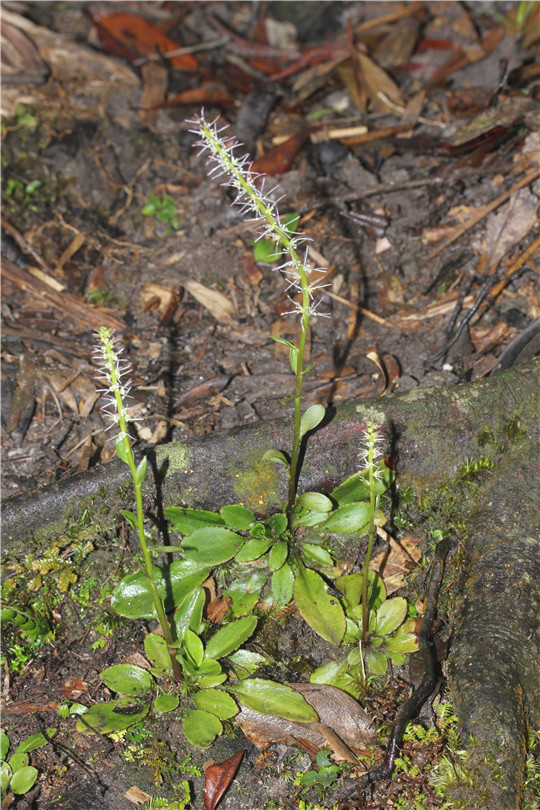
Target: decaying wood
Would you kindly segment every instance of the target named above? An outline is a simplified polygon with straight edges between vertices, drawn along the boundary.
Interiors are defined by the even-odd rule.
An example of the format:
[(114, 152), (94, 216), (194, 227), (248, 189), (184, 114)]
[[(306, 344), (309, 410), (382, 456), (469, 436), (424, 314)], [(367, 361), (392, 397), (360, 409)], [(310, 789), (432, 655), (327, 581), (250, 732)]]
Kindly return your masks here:
[[(383, 426), (387, 439), (387, 453), (397, 458), (398, 483), (428, 490), (451, 482), (466, 460), (489, 455), (495, 467), (472, 505), (464, 504), (459, 517), (469, 526), (461, 539), (464, 550), (454, 621), (455, 635), (450, 654), (451, 687), (465, 737), (472, 733), (475, 741), (469, 748), (473, 780), (479, 788), (467, 798), (470, 808), (519, 808), (522, 796), (527, 724), (540, 719), (540, 682), (537, 626), (538, 572), (538, 541), (532, 530), (538, 502), (534, 488), (535, 439), (538, 428), (538, 360), (474, 383), (447, 388), (421, 389), (374, 400), (362, 400), (339, 407), (307, 441), (299, 489), (327, 492), (357, 469), (359, 446), (367, 419)], [(159, 447), (149, 454), (151, 471), (144, 495), (148, 513), (158, 524), (164, 505), (186, 505), (211, 509), (227, 503), (241, 502), (262, 516), (284, 505), (287, 487), (280, 468), (261, 459), (269, 448), (287, 449), (290, 445), (290, 423), (282, 419), (219, 432), (197, 440)], [(83, 475), (67, 479), (30, 496), (11, 499), (4, 504), (4, 551), (16, 556), (26, 552), (30, 542), (43, 543), (67, 529), (87, 511), (87, 523), (96, 530), (115, 528), (120, 508), (133, 508), (128, 469), (119, 461)]]

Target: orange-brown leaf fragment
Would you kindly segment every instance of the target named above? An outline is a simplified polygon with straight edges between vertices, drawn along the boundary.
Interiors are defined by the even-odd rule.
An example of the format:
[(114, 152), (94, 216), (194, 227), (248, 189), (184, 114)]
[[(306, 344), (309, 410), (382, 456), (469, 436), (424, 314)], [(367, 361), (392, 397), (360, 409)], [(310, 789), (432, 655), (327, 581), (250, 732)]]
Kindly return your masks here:
[[(138, 15), (124, 12), (117, 12), (109, 14), (104, 14), (94, 18), (93, 21), (106, 48), (110, 51), (114, 43), (117, 47), (116, 51), (132, 62), (137, 57), (164, 55), (179, 50), (179, 44)], [(190, 53), (173, 55), (168, 61), (176, 69), (194, 73), (198, 68), (198, 62)]]
[(215, 810), (224, 793), (234, 777), (245, 753), (244, 748), (229, 759), (220, 764), (215, 764), (211, 765), (206, 769), (205, 776), (204, 798), (205, 810)]

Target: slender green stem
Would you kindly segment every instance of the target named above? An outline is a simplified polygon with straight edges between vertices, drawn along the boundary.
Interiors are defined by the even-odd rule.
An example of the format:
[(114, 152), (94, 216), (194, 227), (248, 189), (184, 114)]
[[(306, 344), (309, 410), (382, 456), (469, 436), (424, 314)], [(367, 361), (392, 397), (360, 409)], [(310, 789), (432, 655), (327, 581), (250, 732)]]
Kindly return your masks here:
[(377, 498), (375, 490), (375, 478), (374, 467), (376, 450), (375, 443), (375, 429), (373, 425), (368, 425), (367, 454), (367, 462), (368, 482), (370, 494), (370, 506), (368, 530), (368, 545), (366, 555), (364, 560), (362, 586), (362, 616), (363, 638), (364, 647), (369, 644), (369, 621), (368, 598), (368, 581), (369, 567), (372, 555), (374, 538), (376, 529), (375, 522), (375, 517), (377, 505)]
[(294, 417), (293, 442), (288, 477), (288, 497), (287, 512), (290, 523), (293, 509), (295, 505), (297, 488), (297, 471), (300, 448), (301, 402), (303, 381), (304, 365), (304, 358), (307, 335), (307, 317), (306, 322), (302, 321), (302, 328), (297, 351), (297, 359), (296, 380), (294, 404)]
[(133, 452), (129, 443), (129, 438), (122, 439), (129, 446), (128, 463), (133, 479), (136, 499), (136, 508), (138, 535), (145, 565), (145, 571), (158, 620), (162, 629), (163, 635), (168, 647), (174, 676), (178, 682), (183, 682), (182, 668), (176, 658), (176, 652), (173, 646), (173, 639), (162, 600), (155, 583), (152, 562), (144, 531), (144, 515), (142, 497), (141, 484), (136, 482), (136, 469), (133, 456)]

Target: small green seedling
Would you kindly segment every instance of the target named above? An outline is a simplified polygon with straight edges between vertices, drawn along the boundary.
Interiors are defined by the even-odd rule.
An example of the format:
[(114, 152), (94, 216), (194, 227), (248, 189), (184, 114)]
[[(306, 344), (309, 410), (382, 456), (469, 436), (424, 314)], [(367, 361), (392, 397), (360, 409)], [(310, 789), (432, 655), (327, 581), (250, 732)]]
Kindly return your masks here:
[(158, 221), (166, 224), (176, 231), (179, 227), (179, 217), (176, 203), (170, 195), (166, 194), (160, 196), (152, 194), (148, 196), (147, 201), (141, 211), (144, 216), (154, 216)]
[(306, 788), (315, 787), (328, 787), (334, 784), (339, 778), (341, 773), (350, 770), (352, 766), (348, 765), (337, 765), (330, 760), (329, 751), (325, 750), (321, 750), (317, 753), (315, 762), (317, 767), (316, 769), (311, 769), (302, 773), (298, 773), (294, 781), (295, 786)]
[(45, 733), (39, 732), (23, 740), (17, 747), (12, 755), (8, 757), (10, 743), (8, 735), (2, 730), (0, 734), (0, 775), (2, 800), (9, 793), (20, 795), (24, 794), (31, 790), (36, 781), (39, 774), (38, 770), (30, 764), (29, 753), (48, 744), (58, 730), (54, 728), (48, 728)]

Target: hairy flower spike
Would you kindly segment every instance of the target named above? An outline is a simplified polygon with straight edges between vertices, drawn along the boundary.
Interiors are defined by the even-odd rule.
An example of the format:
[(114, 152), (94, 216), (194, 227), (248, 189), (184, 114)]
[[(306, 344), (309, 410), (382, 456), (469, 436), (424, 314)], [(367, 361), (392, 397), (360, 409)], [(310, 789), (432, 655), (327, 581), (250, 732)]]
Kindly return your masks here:
[[(307, 260), (306, 238), (293, 233), (281, 219), (278, 208), (281, 197), (275, 194), (276, 188), (264, 193), (264, 178), (254, 172), (248, 156), (237, 157), (239, 143), (234, 139), (225, 139), (223, 135), (224, 128), (218, 128), (217, 119), (209, 123), (202, 112), (189, 122), (194, 127), (191, 131), (200, 137), (197, 144), (200, 148), (199, 154), (206, 154), (210, 167), (210, 176), (227, 176), (224, 184), (234, 188), (238, 193), (234, 202), (248, 219), (260, 226), (257, 240), (264, 239), (276, 244), (274, 258), (278, 261), (284, 252), (286, 259), (278, 268), (286, 279), (286, 287), (293, 307), (288, 314), (299, 315), (301, 328), (296, 345), (273, 335), (275, 340), (290, 345), (290, 364), (295, 377), (293, 444), (287, 469), (288, 475), (288, 494), (287, 515), (290, 528), (292, 526), (297, 494), (297, 475), (302, 435), (302, 422), (301, 407), (303, 376), (312, 366), (304, 367), (304, 360), (310, 318), (322, 314), (317, 311), (320, 301), (315, 301), (315, 293), (324, 286), (321, 269), (311, 267)], [(299, 253), (305, 249), (303, 261)]]
[[(296, 235), (292, 235), (281, 221), (277, 206), (283, 197), (272, 199), (276, 186), (268, 192), (264, 192), (264, 176), (259, 188), (256, 182), (263, 176), (251, 171), (252, 165), (248, 155), (237, 157), (236, 153), (241, 145), (235, 138), (225, 138), (222, 134), (228, 127), (218, 127), (218, 118), (209, 123), (202, 112), (190, 122), (194, 128), (189, 130), (200, 137), (196, 144), (200, 149), (199, 154), (207, 154), (207, 161), (210, 166), (209, 175), (216, 178), (225, 175), (227, 179), (223, 184), (234, 188), (238, 193), (234, 202), (240, 209), (242, 215), (251, 215), (249, 220), (261, 226), (255, 241), (262, 239), (270, 240), (283, 247), (288, 255), (288, 260), (278, 268), (287, 279), (287, 289), (293, 289), (302, 296), (302, 301), (293, 301), (294, 307), (288, 314), (300, 314), (302, 330), (306, 331), (310, 317), (324, 315), (317, 311), (317, 304), (313, 303), (314, 292), (327, 285), (309, 283), (308, 278), (314, 272), (322, 272), (311, 267), (307, 262), (307, 251), (303, 261), (298, 252), (309, 239)], [(276, 246), (276, 258), (282, 252)]]
[(379, 463), (382, 459), (381, 446), (383, 442), (383, 438), (377, 425), (368, 421), (364, 433), (364, 443), (359, 452), (359, 458), (362, 468), (367, 472), (372, 475), (375, 480), (381, 481), (383, 472)]
[(123, 399), (128, 398), (131, 388), (131, 380), (124, 380), (125, 375), (131, 372), (131, 366), (125, 361), (121, 359), (123, 348), (113, 330), (106, 327), (101, 327), (96, 333), (96, 345), (92, 353), (95, 361), (107, 386), (98, 392), (104, 393), (102, 410), (113, 420), (107, 429), (116, 426), (120, 427), (115, 439), (116, 445), (128, 436), (127, 425), (129, 421), (136, 421), (129, 414)]

